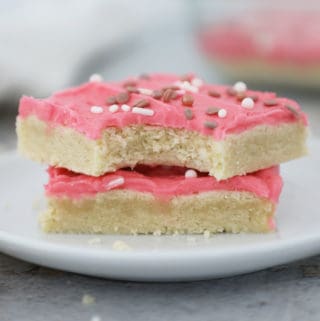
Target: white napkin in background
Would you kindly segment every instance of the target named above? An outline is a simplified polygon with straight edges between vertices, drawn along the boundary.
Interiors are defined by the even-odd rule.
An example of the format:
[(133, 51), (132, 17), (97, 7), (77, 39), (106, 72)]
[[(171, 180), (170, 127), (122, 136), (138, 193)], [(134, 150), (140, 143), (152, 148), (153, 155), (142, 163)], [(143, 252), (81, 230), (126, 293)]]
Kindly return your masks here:
[(105, 51), (107, 56), (108, 48), (115, 46), (131, 36), (139, 30), (139, 23), (138, 19), (132, 19), (132, 15), (123, 2), (114, 0), (109, 1), (97, 0), (76, 0), (60, 1), (40, 0), (26, 1), (20, 0), (0, 1), (0, 98), (11, 93), (19, 94), (24, 93), (37, 96), (42, 96), (71, 84), (82, 65), (86, 61), (96, 52)]

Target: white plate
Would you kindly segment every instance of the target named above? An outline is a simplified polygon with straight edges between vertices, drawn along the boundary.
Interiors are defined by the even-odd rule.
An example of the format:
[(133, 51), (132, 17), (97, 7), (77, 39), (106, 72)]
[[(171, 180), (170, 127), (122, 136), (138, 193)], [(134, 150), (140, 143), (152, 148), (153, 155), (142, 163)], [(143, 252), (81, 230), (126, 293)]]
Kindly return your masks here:
[[(258, 270), (320, 253), (320, 213), (318, 204), (320, 196), (320, 141), (314, 141), (311, 145), (311, 155), (306, 158), (288, 163), (282, 168), (285, 184), (277, 215), (278, 229), (276, 233), (265, 235), (217, 235), (207, 239), (201, 236), (100, 236), (101, 243), (93, 244), (94, 236), (82, 235), (45, 235), (40, 232), (37, 224), (38, 204), (34, 204), (42, 194), (42, 185), (46, 179), (44, 168), (23, 159), (14, 154), (8, 154), (0, 158), (1, 179), (0, 184), (1, 203), (0, 208), (0, 251), (7, 254), (44, 266), (90, 275), (117, 279), (158, 281), (173, 280), (190, 280), (229, 276)], [(121, 251), (113, 249), (113, 243), (117, 240), (123, 240), (131, 249)]]

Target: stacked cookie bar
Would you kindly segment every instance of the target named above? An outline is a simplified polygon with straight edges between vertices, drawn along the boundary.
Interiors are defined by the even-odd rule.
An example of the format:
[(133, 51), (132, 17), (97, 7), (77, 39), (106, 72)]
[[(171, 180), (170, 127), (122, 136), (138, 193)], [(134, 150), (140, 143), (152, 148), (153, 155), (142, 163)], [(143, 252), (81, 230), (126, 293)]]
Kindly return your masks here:
[(48, 201), (48, 209), (41, 217), (41, 226), (45, 232), (147, 234), (239, 232), (266, 232), (275, 229), (274, 214), (283, 183), (277, 165), (283, 162), (305, 155), (306, 147), (307, 120), (296, 101), (278, 97), (274, 93), (250, 91), (242, 81), (233, 86), (211, 85), (192, 75), (181, 76), (157, 74), (135, 77), (116, 83), (106, 83), (96, 76), (86, 84), (57, 93), (46, 99), (21, 97), (17, 122), (18, 147), (22, 154), (36, 161), (48, 164), (49, 181), (45, 188)]

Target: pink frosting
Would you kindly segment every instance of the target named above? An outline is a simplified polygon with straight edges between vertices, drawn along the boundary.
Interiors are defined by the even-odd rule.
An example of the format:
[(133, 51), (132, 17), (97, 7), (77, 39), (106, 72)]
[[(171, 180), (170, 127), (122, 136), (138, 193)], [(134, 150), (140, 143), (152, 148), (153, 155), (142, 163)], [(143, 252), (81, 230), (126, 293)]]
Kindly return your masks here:
[[(182, 103), (182, 97), (167, 102), (155, 99), (148, 95), (139, 93), (130, 94), (130, 99), (126, 104), (132, 107), (137, 100), (146, 99), (150, 102), (149, 108), (154, 111), (154, 116), (147, 116), (119, 110), (115, 113), (111, 113), (106, 102), (107, 98), (118, 94), (124, 91), (124, 82), (116, 83), (90, 82), (78, 87), (59, 92), (46, 99), (37, 99), (25, 96), (20, 99), (19, 116), (25, 118), (34, 115), (51, 126), (62, 125), (72, 128), (84, 134), (91, 139), (100, 139), (103, 130), (109, 127), (122, 127), (135, 124), (141, 124), (184, 129), (212, 136), (217, 140), (222, 140), (229, 133), (239, 133), (245, 130), (261, 124), (276, 125), (283, 123), (291, 123), (300, 121), (307, 125), (306, 117), (301, 111), (297, 102), (284, 98), (278, 98), (274, 93), (262, 92), (247, 90), (245, 94), (249, 96), (255, 95), (257, 100), (253, 109), (241, 108), (241, 102), (234, 96), (228, 95), (227, 90), (231, 88), (227, 86), (205, 84), (193, 86), (197, 92), (190, 92), (194, 98), (192, 109), (194, 117), (190, 120), (186, 118), (184, 112), (186, 108)], [(172, 85), (181, 79), (175, 75), (155, 74), (146, 78), (130, 78), (137, 82), (137, 87), (147, 89), (160, 89), (168, 85)], [(217, 114), (213, 115), (206, 115), (207, 108), (212, 106), (225, 109), (227, 113), (226, 118), (219, 118)], [(263, 102), (274, 97), (277, 101), (277, 105), (272, 107), (266, 107)], [(97, 105), (103, 107), (103, 113), (95, 114), (90, 111), (91, 107)], [(213, 121), (218, 125), (214, 130), (204, 126), (204, 121)], [(217, 91), (221, 96), (217, 98), (208, 95), (209, 90)], [(299, 115), (291, 112), (285, 107), (286, 103), (295, 109)], [(195, 78), (190, 76), (190, 81)]]
[(219, 23), (205, 30), (200, 36), (200, 44), (205, 53), (209, 56), (217, 57), (222, 60), (238, 59), (263, 59), (271, 62), (300, 64), (304, 66), (309, 64), (320, 63), (320, 16), (318, 12), (314, 12), (303, 10), (299, 12), (295, 11), (289, 11), (285, 12), (279, 11), (249, 12), (245, 15), (234, 17), (232, 20)]
[[(192, 178), (185, 178), (184, 174), (186, 169), (178, 167), (172, 167), (160, 166), (156, 167), (138, 166), (135, 171), (128, 169), (124, 169), (98, 177), (89, 176), (72, 172), (66, 169), (50, 167), (48, 170), (49, 176), (49, 183), (45, 186), (47, 196), (60, 197), (67, 197), (75, 199), (79, 199), (83, 197), (93, 196), (99, 193), (107, 192), (111, 189), (132, 190), (140, 192), (150, 193), (160, 198), (169, 199), (175, 196), (195, 194), (211, 191), (246, 191), (271, 201), (277, 204), (282, 187), (282, 181), (278, 167), (274, 167), (243, 176), (236, 176), (227, 180), (219, 181), (203, 173), (198, 173), (198, 177)], [(118, 178), (124, 178), (124, 184), (113, 188), (108, 184)]]

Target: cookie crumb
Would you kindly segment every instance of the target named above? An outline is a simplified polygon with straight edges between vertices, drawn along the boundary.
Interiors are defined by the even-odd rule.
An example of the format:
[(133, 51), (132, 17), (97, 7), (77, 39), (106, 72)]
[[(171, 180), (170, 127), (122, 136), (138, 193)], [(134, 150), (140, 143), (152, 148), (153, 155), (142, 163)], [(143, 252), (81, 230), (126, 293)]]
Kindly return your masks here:
[(117, 251), (124, 251), (131, 250), (131, 248), (128, 244), (123, 241), (119, 240), (118, 240), (113, 243), (112, 248)]
[(211, 236), (210, 231), (206, 230), (205, 230), (203, 234), (204, 238), (206, 238), (206, 239), (210, 238), (210, 234)]
[(95, 303), (95, 297), (91, 295), (87, 294), (85, 294), (84, 296), (83, 294), (82, 300), (82, 304), (85, 305), (91, 305)]

